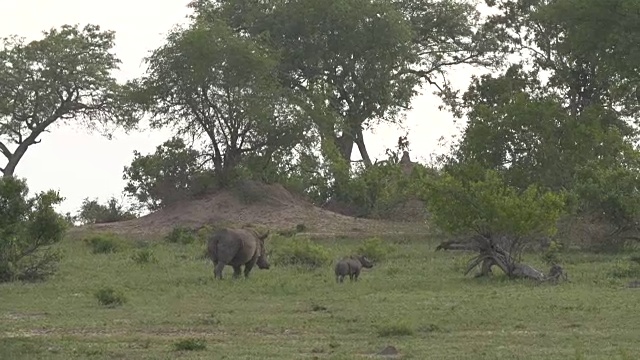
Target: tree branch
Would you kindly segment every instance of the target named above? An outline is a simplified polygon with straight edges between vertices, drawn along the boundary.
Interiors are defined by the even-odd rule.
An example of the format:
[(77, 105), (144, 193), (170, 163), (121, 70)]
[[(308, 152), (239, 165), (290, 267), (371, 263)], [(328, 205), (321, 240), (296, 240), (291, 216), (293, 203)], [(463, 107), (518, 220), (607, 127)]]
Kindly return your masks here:
[(4, 143), (0, 142), (0, 152), (8, 159), (13, 155), (10, 151), (6, 146)]

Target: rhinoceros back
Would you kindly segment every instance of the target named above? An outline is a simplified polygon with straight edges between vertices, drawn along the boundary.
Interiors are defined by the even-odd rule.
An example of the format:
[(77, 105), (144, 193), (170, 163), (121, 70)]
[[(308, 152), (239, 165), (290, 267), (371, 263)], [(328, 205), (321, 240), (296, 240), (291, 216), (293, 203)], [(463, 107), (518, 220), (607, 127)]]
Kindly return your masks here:
[(222, 229), (216, 231), (211, 237), (208, 244), (208, 252), (213, 262), (218, 261), (230, 264), (243, 264), (254, 256), (257, 246), (256, 240), (250, 232), (239, 229)]

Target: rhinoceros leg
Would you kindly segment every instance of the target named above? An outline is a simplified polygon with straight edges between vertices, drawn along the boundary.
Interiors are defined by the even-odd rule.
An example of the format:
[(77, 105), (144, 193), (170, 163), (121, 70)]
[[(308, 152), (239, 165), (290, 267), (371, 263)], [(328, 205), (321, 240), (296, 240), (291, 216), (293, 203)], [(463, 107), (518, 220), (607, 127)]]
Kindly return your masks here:
[(254, 256), (249, 262), (245, 264), (244, 273), (245, 278), (248, 278), (250, 273), (252, 269), (255, 265), (257, 261), (258, 256)]
[(235, 279), (239, 278), (242, 272), (241, 267), (241, 265), (234, 265), (233, 268), (234, 272), (233, 274), (233, 278)]
[(214, 274), (214, 278), (217, 278), (222, 279), (222, 272), (224, 268), (227, 265), (223, 262), (217, 262), (216, 264), (215, 262)]
[(358, 281), (358, 278), (360, 274), (360, 270), (357, 270), (354, 274), (354, 280), (357, 281)]

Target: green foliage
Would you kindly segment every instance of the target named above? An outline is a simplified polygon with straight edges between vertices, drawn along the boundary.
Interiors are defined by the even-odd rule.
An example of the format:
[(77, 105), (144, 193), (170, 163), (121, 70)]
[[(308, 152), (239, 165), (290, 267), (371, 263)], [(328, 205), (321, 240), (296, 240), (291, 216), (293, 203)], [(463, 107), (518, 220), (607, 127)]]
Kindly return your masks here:
[(547, 249), (543, 252), (542, 257), (543, 261), (549, 265), (561, 263), (561, 253), (563, 252), (564, 248), (563, 244), (557, 241), (552, 240), (549, 245)]
[(458, 117), (465, 115), (469, 120), (459, 143), (454, 146), (451, 162), (466, 165), (476, 162), (480, 168), (496, 170), (503, 174), (506, 184), (524, 190), (531, 186), (558, 191), (567, 191), (571, 201), (567, 209), (582, 214), (603, 214), (606, 220), (621, 228), (629, 227), (637, 221), (638, 204), (635, 184), (640, 154), (636, 147), (638, 132), (632, 123), (637, 121), (640, 108), (638, 101), (637, 65), (640, 55), (630, 39), (637, 38), (640, 30), (637, 26), (640, 4), (634, 1), (616, 0), (606, 4), (596, 0), (533, 1), (526, 4), (517, 4), (511, 1), (497, 0), (490, 3), (499, 11), (492, 20), (506, 48), (518, 52), (522, 59), (511, 65), (500, 75), (486, 75), (473, 79), (471, 86), (459, 102), (448, 102)]
[(358, 247), (357, 252), (359, 255), (363, 255), (375, 262), (384, 261), (395, 250), (393, 246), (387, 243), (382, 239), (378, 237), (372, 237), (374, 238), (369, 238), (363, 241), (361, 245)]
[(174, 343), (173, 346), (175, 351), (201, 351), (206, 350), (206, 341), (203, 339), (194, 339), (191, 338), (187, 339), (182, 339)]
[[(73, 119), (92, 130), (101, 126), (108, 136), (111, 132), (107, 124), (120, 124), (128, 128), (136, 124), (135, 108), (123, 100), (125, 89), (117, 84), (111, 73), (116, 70), (120, 61), (111, 53), (115, 38), (114, 32), (101, 30), (98, 25), (86, 25), (83, 29), (76, 26), (65, 25), (57, 29), (45, 30), (43, 38), (26, 43), (23, 38), (12, 36), (0, 40), (0, 115), (0, 152), (7, 160), (7, 164), (1, 170), (6, 175), (12, 175), (29, 146), (40, 142), (39, 138), (45, 132), (51, 130), (54, 124), (65, 123)], [(16, 145), (15, 150), (9, 151), (9, 144)]]
[(131, 257), (131, 258), (135, 263), (140, 264), (152, 263), (156, 263), (159, 261), (158, 260), (150, 249), (140, 249), (135, 252)]
[(155, 153), (142, 156), (139, 152), (134, 151), (134, 158), (130, 166), (125, 167), (123, 177), (127, 182), (124, 192), (129, 196), (134, 198), (141, 206), (153, 211), (182, 200), (188, 199), (204, 193), (211, 188), (215, 187), (215, 180), (212, 175), (203, 168), (201, 159), (203, 154), (187, 146), (181, 138), (173, 137), (157, 147)]
[(609, 276), (615, 278), (636, 278), (640, 277), (640, 264), (626, 260), (620, 260), (615, 263), (613, 267), (609, 272)]
[(272, 239), (272, 249), (273, 254), (272, 259), (273, 264), (279, 266), (298, 266), (311, 269), (323, 267), (331, 261), (331, 256), (327, 248), (306, 238), (299, 237), (293, 238), (284, 238), (276, 237)]
[(113, 234), (103, 233), (99, 233), (91, 236), (85, 239), (84, 241), (91, 250), (93, 254), (105, 254), (114, 253), (122, 250), (123, 246), (123, 240), (117, 236)]
[(405, 173), (404, 164), (400, 163), (399, 153), (408, 149), (409, 142), (406, 137), (400, 137), (396, 150), (386, 149), (388, 159), (369, 167), (362, 166), (355, 169), (350, 179), (345, 182), (340, 186), (335, 186), (335, 198), (342, 202), (355, 208), (362, 216), (385, 218), (392, 218), (397, 215), (397, 207), (406, 201), (419, 198), (424, 183), (429, 182), (437, 176), (437, 171), (413, 162), (410, 174)]
[[(228, 24), (237, 33), (278, 54), (278, 81), (296, 93), (295, 103), (314, 124), (304, 124), (304, 138), (314, 137), (312, 141), (305, 140), (305, 147), (296, 147), (296, 160), (277, 154), (275, 163), (286, 162), (286, 166), (263, 166), (264, 177), (282, 182), (308, 195), (318, 204), (337, 194), (345, 202), (351, 190), (360, 188), (360, 184), (348, 185), (354, 144), (359, 147), (365, 166), (372, 166), (364, 140), (363, 132), (381, 123), (400, 123), (422, 80), (435, 85), (444, 93), (451, 92), (446, 79), (448, 70), (453, 66), (466, 63), (489, 65), (497, 61), (497, 45), (490, 20), (485, 25), (474, 5), (454, 0), (436, 1), (398, 1), (390, 2), (351, 0), (297, 0), (288, 2), (274, 1), (253, 2), (231, 1), (213, 4), (207, 1), (196, 1), (191, 4), (196, 22), (208, 23), (214, 20)], [(370, 191), (358, 195), (356, 202), (369, 206)], [(322, 159), (314, 159), (313, 152), (321, 152)]]
[(104, 287), (95, 292), (94, 295), (100, 304), (106, 307), (112, 308), (120, 306), (126, 303), (127, 300), (125, 296), (121, 291), (115, 290), (110, 287)]
[(53, 207), (64, 200), (56, 191), (41, 192), (30, 198), (27, 197), (29, 190), (25, 180), (9, 177), (2, 177), (0, 181), (0, 282), (19, 280), (28, 281), (43, 279), (54, 273), (60, 256), (51, 247), (63, 238), (67, 225), (63, 217), (56, 213)]
[(79, 212), (75, 218), (83, 224), (94, 224), (107, 223), (131, 220), (137, 218), (137, 217), (134, 213), (124, 209), (124, 206), (114, 197), (112, 197), (108, 200), (106, 205), (100, 204), (97, 199), (89, 200), (89, 198), (85, 198), (82, 203)]
[(482, 234), (507, 234), (518, 237), (524, 237), (532, 235), (553, 235), (556, 230), (556, 223), (564, 209), (566, 196), (562, 194), (542, 191), (532, 185), (523, 191), (519, 191), (513, 187), (506, 185), (500, 175), (494, 171), (487, 171), (483, 179), (479, 181), (467, 181), (445, 174), (438, 181), (424, 185), (426, 189), (425, 197), (428, 201), (428, 206), (433, 216), (432, 220), (435, 225), (452, 234), (464, 234), (472, 231)]
[(180, 226), (175, 226), (165, 237), (165, 241), (170, 243), (181, 244), (190, 244), (196, 241), (198, 238), (196, 231), (188, 227)]
[(640, 195), (637, 190), (640, 186), (640, 176), (636, 167), (632, 168), (623, 166), (618, 163), (606, 164), (592, 162), (584, 167), (580, 168), (576, 175), (573, 191), (579, 200), (579, 211), (586, 213), (600, 213), (613, 224), (620, 227), (632, 225), (640, 218)]
[(211, 165), (217, 181), (223, 185), (231, 184), (235, 179), (236, 171), (245, 156), (264, 156), (268, 159), (277, 150), (292, 149), (303, 136), (305, 118), (291, 102), (292, 92), (282, 87), (275, 75), (278, 64), (275, 52), (254, 39), (234, 32), (223, 18), (196, 16), (188, 26), (172, 30), (167, 37), (165, 44), (154, 51), (147, 60), (148, 68), (147, 74), (130, 85), (138, 90), (134, 98), (151, 116), (152, 127), (171, 127), (179, 134), (189, 135), (205, 141), (206, 158), (211, 160)]

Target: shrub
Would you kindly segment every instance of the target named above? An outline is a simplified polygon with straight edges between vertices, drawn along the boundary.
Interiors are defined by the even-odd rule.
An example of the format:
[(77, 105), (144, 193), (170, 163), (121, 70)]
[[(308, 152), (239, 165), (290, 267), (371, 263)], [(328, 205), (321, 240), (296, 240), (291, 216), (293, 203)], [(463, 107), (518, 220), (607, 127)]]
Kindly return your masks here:
[(358, 253), (365, 256), (374, 262), (381, 261), (385, 260), (389, 254), (395, 251), (394, 247), (383, 240), (377, 237), (373, 237), (365, 240), (363, 242), (358, 248)]
[(151, 250), (149, 249), (143, 249), (135, 252), (131, 257), (133, 261), (139, 264), (152, 263), (157, 263), (158, 261)]
[(85, 243), (89, 246), (94, 254), (103, 254), (114, 253), (120, 251), (122, 246), (121, 244), (121, 240), (114, 235), (110, 234), (96, 234), (87, 239), (85, 239)]
[(184, 199), (188, 199), (205, 192), (216, 185), (209, 172), (201, 168), (200, 152), (191, 148), (179, 137), (173, 137), (156, 148), (155, 153), (144, 155), (134, 150), (134, 159), (129, 166), (125, 167), (123, 176), (127, 183), (124, 192), (130, 197), (136, 200), (141, 207), (154, 211)]
[(305, 238), (297, 238), (293, 239), (281, 240), (274, 239), (274, 252), (273, 261), (275, 265), (291, 266), (289, 265), (300, 266), (310, 268), (316, 268), (324, 266), (331, 261), (329, 252), (325, 247)]
[(206, 242), (211, 235), (215, 230), (215, 228), (211, 226), (207, 225), (205, 225), (196, 232), (196, 236), (200, 241), (201, 242)]
[(613, 269), (609, 272), (609, 276), (615, 278), (625, 278), (640, 277), (640, 265), (636, 263), (624, 261), (619, 260), (615, 265)]
[(90, 224), (109, 223), (130, 220), (137, 218), (135, 214), (129, 211), (124, 209), (124, 207), (115, 197), (111, 197), (107, 202), (106, 205), (100, 204), (97, 199), (91, 200), (87, 198), (84, 199), (77, 216), (73, 220), (78, 220), (83, 224)]
[(51, 191), (39, 193), (31, 198), (27, 198), (28, 190), (25, 180), (17, 179), (12, 177), (0, 178), (0, 282), (20, 280), (27, 281), (42, 280), (55, 272), (60, 258), (59, 253), (50, 248), (63, 238), (67, 225), (65, 219), (54, 211), (53, 206), (64, 200), (57, 192)]
[(549, 246), (542, 255), (543, 261), (548, 264), (556, 264), (560, 262), (560, 255), (563, 249), (563, 244), (554, 240), (550, 242)]
[(205, 340), (201, 339), (194, 339), (184, 339), (177, 341), (174, 345), (174, 349), (177, 351), (201, 351), (206, 349), (206, 344)]
[(187, 227), (179, 226), (175, 226), (172, 230), (165, 238), (166, 241), (171, 243), (188, 244), (195, 242), (197, 238), (196, 232), (194, 230)]
[(127, 301), (123, 293), (119, 291), (114, 290), (113, 288), (107, 287), (96, 291), (95, 296), (99, 303), (104, 306), (109, 307), (114, 307), (123, 305)]

